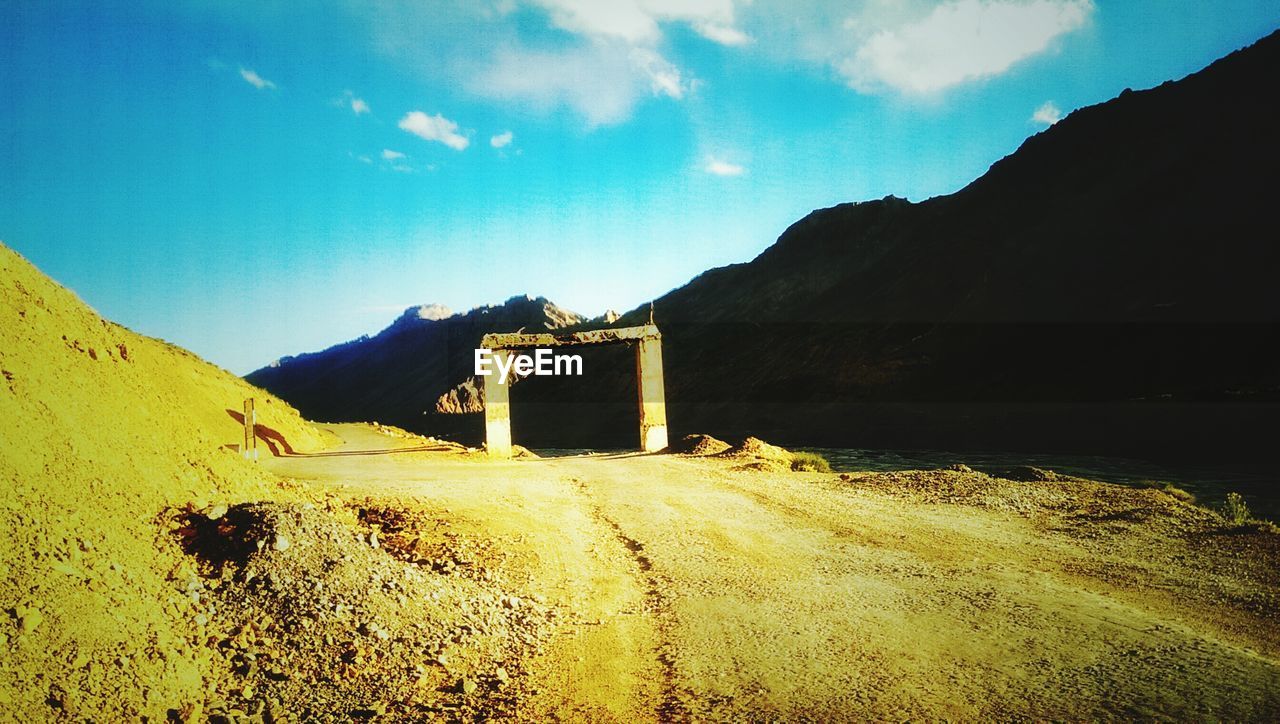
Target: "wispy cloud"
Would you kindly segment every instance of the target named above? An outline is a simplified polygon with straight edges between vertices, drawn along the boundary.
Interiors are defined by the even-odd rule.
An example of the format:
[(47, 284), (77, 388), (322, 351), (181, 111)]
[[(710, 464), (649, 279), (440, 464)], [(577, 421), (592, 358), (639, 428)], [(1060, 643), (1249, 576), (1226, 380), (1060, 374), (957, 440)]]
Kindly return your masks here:
[(490, 139), (490, 145), (494, 148), (500, 149), (505, 147), (512, 143), (514, 136), (513, 131), (507, 131), (500, 134), (492, 136)]
[(1061, 110), (1052, 101), (1048, 101), (1036, 109), (1031, 118), (1031, 122), (1048, 126), (1052, 126), (1062, 119), (1063, 115)]
[(654, 95), (663, 95), (676, 99), (681, 99), (686, 91), (679, 69), (654, 50), (647, 48), (634, 48), (631, 52), (631, 58), (634, 66), (648, 78), (651, 90)]
[(838, 68), (852, 87), (865, 93), (888, 89), (908, 94), (930, 94), (965, 82), (1002, 74), (1016, 63), (1046, 50), (1055, 38), (1084, 26), (1094, 11), (1092, 0), (949, 0), (934, 6), (926, 16), (889, 27), (876, 27), (876, 17), (852, 18), (845, 25), (852, 36), (863, 36), (852, 56), (839, 63)]
[(589, 127), (614, 124), (628, 119), (639, 96), (644, 92), (625, 46), (613, 43), (594, 43), (562, 50), (539, 50), (508, 48), (497, 51), (488, 66), (468, 81), (470, 89), (481, 96), (527, 106), (537, 111), (548, 112), (560, 107), (571, 108), (583, 117)]
[(708, 39), (730, 45), (745, 43), (746, 35), (735, 27), (734, 0), (729, 0), (534, 0), (534, 4), (546, 9), (555, 26), (573, 33), (620, 39), (632, 44), (654, 44), (662, 38), (660, 23), (673, 22), (685, 22)]
[(725, 177), (730, 177), (743, 175), (746, 170), (743, 166), (712, 157), (708, 159), (706, 163), (703, 167), (704, 171), (713, 175)]
[(425, 140), (438, 142), (458, 151), (466, 149), (471, 141), (465, 136), (458, 133), (459, 127), (457, 123), (446, 118), (439, 114), (429, 115), (421, 111), (416, 110), (408, 113), (399, 121), (398, 127)]
[(371, 113), (371, 108), (365, 100), (356, 96), (354, 92), (350, 90), (345, 90), (342, 96), (333, 100), (332, 105), (336, 107), (348, 109), (359, 117), (359, 115)]
[(239, 72), (242, 78), (247, 82), (260, 90), (267, 89), (275, 90), (277, 87), (275, 83), (261, 76), (253, 70), (244, 67), (240, 67)]
[(574, 36), (577, 41), (562, 47), (525, 47), (519, 42), (510, 42), (497, 49), (468, 82), (470, 89), (482, 96), (521, 103), (543, 111), (565, 106), (578, 112), (590, 127), (624, 122), (644, 96), (683, 99), (693, 83), (685, 72), (664, 53), (664, 25), (681, 22), (708, 40), (725, 45), (742, 45), (752, 40), (736, 23), (734, 0), (525, 0), (525, 4), (544, 10), (549, 24)]
[(383, 149), (381, 153), (381, 159), (389, 161), (393, 161), (406, 158), (406, 154), (389, 149)]
[(716, 43), (727, 46), (738, 46), (745, 45), (751, 42), (752, 38), (741, 30), (730, 25), (726, 25), (714, 22), (702, 22), (694, 25), (694, 29), (702, 36)]

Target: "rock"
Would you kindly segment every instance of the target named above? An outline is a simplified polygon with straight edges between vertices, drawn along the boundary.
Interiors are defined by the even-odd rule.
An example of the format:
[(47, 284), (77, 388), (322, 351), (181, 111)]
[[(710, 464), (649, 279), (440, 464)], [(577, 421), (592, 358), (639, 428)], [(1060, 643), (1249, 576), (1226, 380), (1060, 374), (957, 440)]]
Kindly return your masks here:
[(287, 536), (280, 533), (276, 533), (272, 544), (273, 550), (281, 552), (287, 550), (290, 545), (290, 541)]
[(196, 701), (185, 703), (177, 712), (177, 716), (180, 721), (186, 723), (203, 721), (204, 708), (203, 703)]
[(40, 610), (28, 607), (20, 607), (19, 620), (19, 630), (24, 634), (33, 632), (43, 621), (43, 615)]
[(370, 532), (368, 539), (370, 547), (375, 548), (375, 549), (379, 547), (379, 543), (377, 531), (375, 530)]
[(458, 690), (465, 695), (471, 695), (475, 693), (478, 687), (477, 682), (473, 679), (469, 677), (462, 677), (458, 683)]
[(962, 463), (956, 463), (948, 467), (949, 470), (964, 473), (972, 473), (975, 471), (968, 466)]
[(206, 516), (209, 520), (214, 521), (221, 519), (228, 511), (227, 505), (216, 505), (208, 509)]
[(510, 678), (508, 674), (503, 667), (498, 667), (495, 673), (495, 677), (501, 685), (505, 685), (509, 682)]

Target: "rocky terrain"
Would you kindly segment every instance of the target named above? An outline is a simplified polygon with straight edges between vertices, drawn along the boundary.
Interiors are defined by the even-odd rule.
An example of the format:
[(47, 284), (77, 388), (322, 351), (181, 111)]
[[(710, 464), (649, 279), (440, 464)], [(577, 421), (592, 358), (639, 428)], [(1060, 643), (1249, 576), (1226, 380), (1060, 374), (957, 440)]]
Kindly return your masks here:
[(288, 439), (292, 451), (310, 452), (332, 444), (334, 438), (304, 422), (289, 405), (176, 347), (141, 336), (103, 319), (8, 248), (0, 244), (0, 523), (0, 646), (0, 699), (7, 717), (34, 722), (54, 716), (163, 719), (168, 709), (184, 707), (214, 688), (219, 674), (213, 651), (206, 648), (186, 582), (170, 576), (186, 557), (158, 523), (169, 511), (183, 506), (273, 498), (290, 501), (298, 492), (239, 457), (243, 399), (256, 397), (263, 455), (271, 438)]
[[(180, 350), (109, 323), (6, 248), (0, 246), (0, 478), (0, 707), (12, 720), (234, 722), (331, 721), (616, 721), (941, 718), (970, 719), (1272, 719), (1280, 709), (1280, 561), (1275, 528), (1198, 507), (1176, 490), (1121, 488), (1025, 467), (986, 475), (958, 463), (950, 469), (843, 475), (818, 471), (804, 456), (751, 437), (732, 445), (703, 434), (677, 440), (680, 455), (584, 455), (492, 461), (475, 449), (381, 424), (311, 425), (281, 401)], [(256, 465), (240, 456), (237, 405), (255, 396), (264, 455)]]

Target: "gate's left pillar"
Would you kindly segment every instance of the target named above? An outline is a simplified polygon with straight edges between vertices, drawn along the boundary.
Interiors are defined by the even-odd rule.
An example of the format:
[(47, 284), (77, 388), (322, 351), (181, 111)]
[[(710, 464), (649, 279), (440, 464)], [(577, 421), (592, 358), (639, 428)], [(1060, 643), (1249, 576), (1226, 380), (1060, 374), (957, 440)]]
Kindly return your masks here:
[(483, 377), (484, 381), (486, 440), (487, 453), (490, 458), (510, 458), (512, 454), (512, 444), (510, 414), (509, 385), (499, 381), (498, 368), (505, 368), (510, 350), (494, 349), (493, 354), (494, 363), (490, 374)]

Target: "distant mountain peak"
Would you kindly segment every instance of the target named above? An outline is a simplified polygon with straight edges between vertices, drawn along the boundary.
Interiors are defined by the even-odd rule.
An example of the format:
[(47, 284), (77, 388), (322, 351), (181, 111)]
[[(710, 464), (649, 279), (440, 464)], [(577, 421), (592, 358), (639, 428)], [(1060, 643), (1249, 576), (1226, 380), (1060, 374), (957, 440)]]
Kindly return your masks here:
[(405, 316), (415, 316), (420, 320), (436, 321), (446, 319), (454, 315), (454, 312), (448, 307), (441, 304), (431, 303), (408, 308), (405, 312)]

